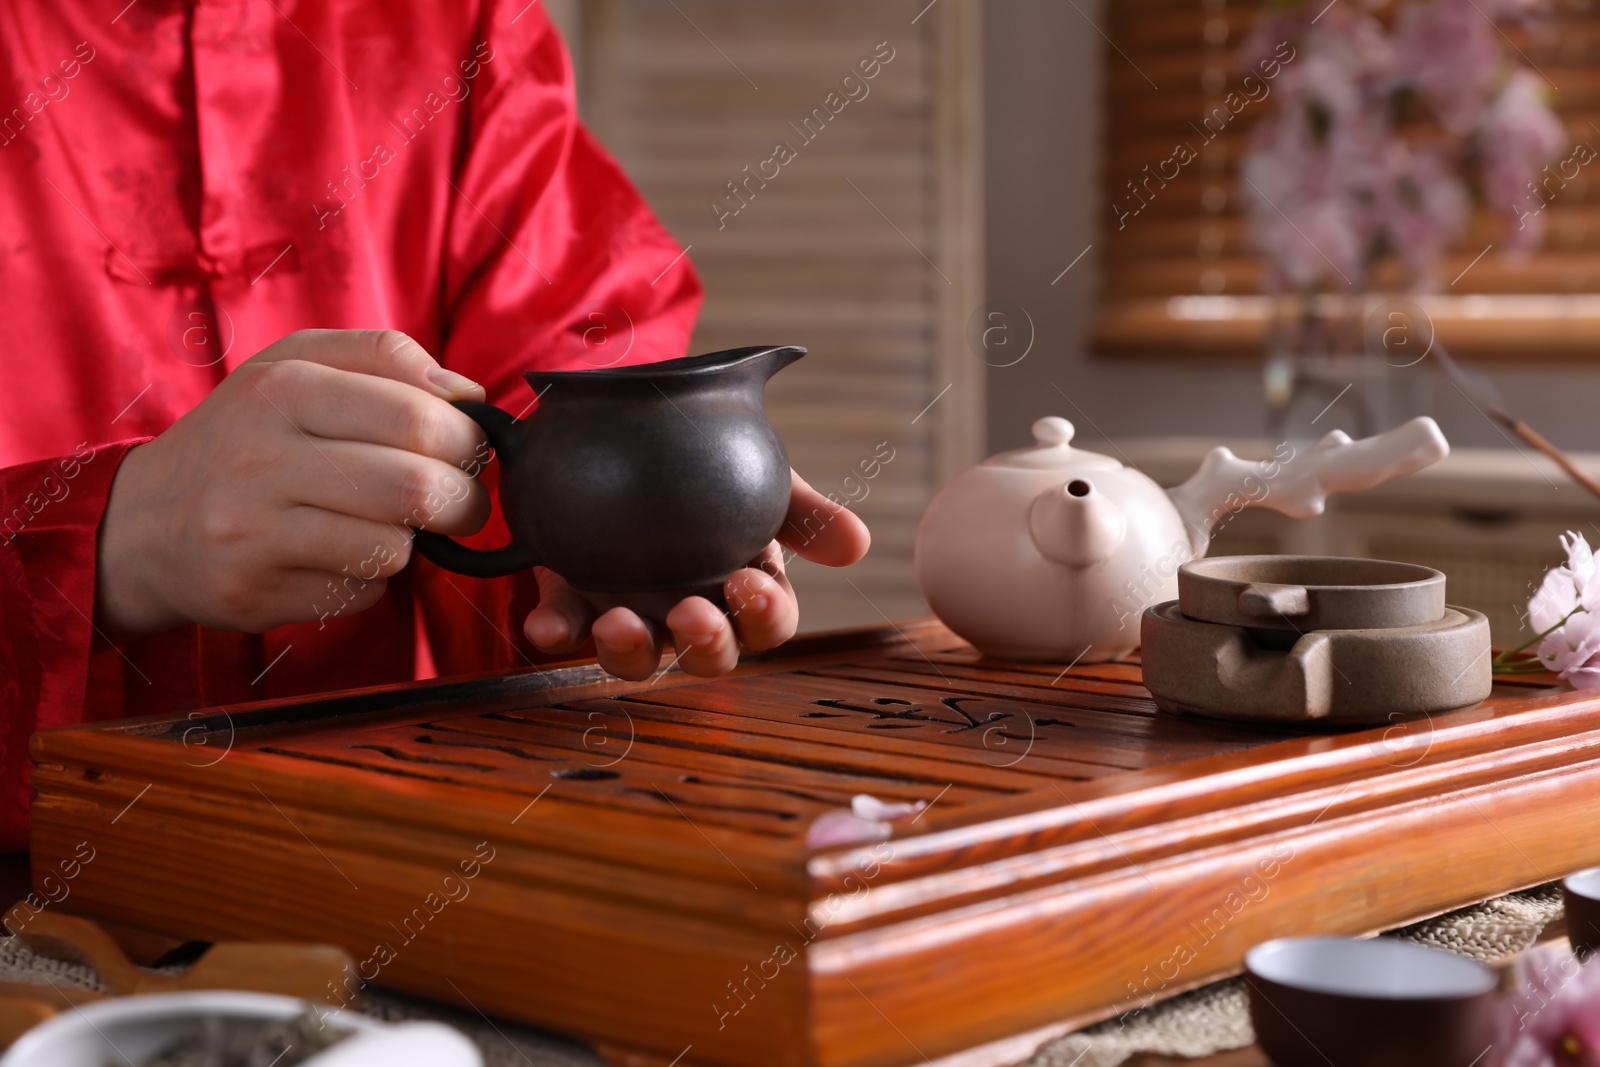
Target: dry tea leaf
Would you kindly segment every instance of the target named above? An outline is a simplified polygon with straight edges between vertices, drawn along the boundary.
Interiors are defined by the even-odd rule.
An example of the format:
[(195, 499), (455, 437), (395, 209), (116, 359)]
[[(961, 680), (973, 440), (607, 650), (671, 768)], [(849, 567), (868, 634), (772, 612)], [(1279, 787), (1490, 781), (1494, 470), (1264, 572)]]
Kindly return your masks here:
[[(150, 1058), (142, 1060), (136, 1067), (294, 1067), (349, 1036), (351, 1032), (328, 1027), (309, 1003), (301, 1014), (289, 1020), (247, 1020), (210, 1016), (200, 1019), (194, 1031), (177, 1039)], [(105, 1067), (125, 1067), (126, 1060), (107, 1060)]]

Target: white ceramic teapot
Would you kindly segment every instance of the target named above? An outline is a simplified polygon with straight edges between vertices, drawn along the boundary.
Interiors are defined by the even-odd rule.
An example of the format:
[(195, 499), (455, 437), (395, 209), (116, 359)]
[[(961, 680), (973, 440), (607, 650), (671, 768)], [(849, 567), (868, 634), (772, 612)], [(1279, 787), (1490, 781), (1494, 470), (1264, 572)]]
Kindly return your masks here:
[(1071, 447), (1074, 426), (1063, 418), (1045, 417), (1034, 423), (1035, 446), (997, 455), (953, 480), (932, 500), (919, 526), (914, 565), (924, 596), (940, 620), (987, 655), (1007, 659), (1092, 662), (1116, 658), (1138, 646), (1143, 609), (1176, 598), (1178, 566), (1205, 555), (1218, 522), (1248, 505), (1266, 506), (1297, 518), (1321, 514), (1329, 492), (1360, 490), (1428, 466), (1448, 454), (1448, 444), (1432, 418), (1419, 417), (1383, 434), (1358, 441), (1335, 429), (1309, 448), (1283, 443), (1267, 462), (1244, 461), (1222, 446), (1211, 451), (1191, 479), (1168, 492), (1145, 475), (1108, 456)]

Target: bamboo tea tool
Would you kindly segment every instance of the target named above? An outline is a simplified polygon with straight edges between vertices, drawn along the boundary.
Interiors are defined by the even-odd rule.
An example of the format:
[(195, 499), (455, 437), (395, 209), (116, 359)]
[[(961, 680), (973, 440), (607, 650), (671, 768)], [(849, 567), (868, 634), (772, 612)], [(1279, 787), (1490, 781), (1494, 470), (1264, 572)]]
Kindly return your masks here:
[(343, 994), (346, 976), (354, 962), (346, 951), (333, 945), (229, 942), (215, 944), (191, 966), (178, 975), (166, 976), (136, 966), (111, 936), (95, 922), (48, 909), (36, 915), (20, 930), (12, 930), (31, 949), (40, 954), (81, 963), (94, 968), (115, 996), (206, 989), (225, 989), (274, 993), (322, 1002)]
[(57, 1014), (61, 1010), (43, 998), (30, 996), (24, 997), (0, 993), (0, 1050), (8, 1047), (29, 1030)]

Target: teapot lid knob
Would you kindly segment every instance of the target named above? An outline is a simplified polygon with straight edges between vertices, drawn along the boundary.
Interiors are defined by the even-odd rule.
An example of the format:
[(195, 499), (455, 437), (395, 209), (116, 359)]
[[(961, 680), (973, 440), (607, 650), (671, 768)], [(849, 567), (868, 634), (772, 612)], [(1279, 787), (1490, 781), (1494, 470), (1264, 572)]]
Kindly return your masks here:
[(1075, 470), (1114, 470), (1123, 467), (1116, 459), (1090, 451), (1073, 448), (1070, 443), (1075, 433), (1075, 426), (1065, 418), (1052, 416), (1039, 419), (1032, 424), (1032, 432), (1037, 443), (1029, 447), (1001, 453), (986, 459), (983, 466), (991, 468), (1070, 471)]
[(1075, 428), (1069, 420), (1056, 416), (1048, 416), (1038, 419), (1032, 426), (1032, 432), (1038, 445), (1066, 445), (1070, 443), (1075, 433)]

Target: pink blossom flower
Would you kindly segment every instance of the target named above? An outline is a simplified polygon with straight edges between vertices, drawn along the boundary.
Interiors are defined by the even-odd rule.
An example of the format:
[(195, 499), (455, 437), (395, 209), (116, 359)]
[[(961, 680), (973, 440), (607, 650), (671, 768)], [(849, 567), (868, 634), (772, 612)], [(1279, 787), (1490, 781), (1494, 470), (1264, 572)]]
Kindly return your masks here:
[(1532, 187), (1538, 176), (1542, 162), (1558, 155), (1568, 142), (1563, 126), (1545, 103), (1546, 88), (1543, 79), (1528, 71), (1515, 71), (1489, 109), (1478, 138), (1483, 159), (1484, 194), (1488, 203), (1517, 222), (1515, 227), (1508, 226), (1508, 245), (1515, 250), (1526, 252), (1536, 245), (1542, 233), (1542, 190), (1536, 193)]
[(1550, 569), (1528, 604), (1528, 622), (1537, 634), (1552, 631), (1539, 643), (1538, 658), (1576, 688), (1600, 687), (1600, 579), (1596, 578), (1597, 563), (1589, 545), (1581, 534), (1570, 532), (1560, 539), (1568, 555), (1567, 563)]
[(1477, 0), (1434, 0), (1405, 6), (1398, 15), (1394, 33), (1401, 78), (1427, 100), (1446, 128), (1457, 134), (1467, 133), (1480, 123), (1501, 62), (1500, 36), (1492, 23), (1474, 7)]
[(1398, 139), (1389, 146), (1390, 176), (1378, 193), (1385, 231), (1392, 245), (1420, 284), (1428, 282), (1433, 264), (1462, 231), (1469, 211), (1469, 195), (1466, 187), (1442, 151), (1431, 149), (1413, 150)]
[(1502, 1021), (1500, 1046), (1507, 1051), (1501, 1067), (1600, 1067), (1600, 965), (1580, 965), (1570, 953), (1535, 952), (1516, 961), (1513, 971), (1517, 991), (1508, 999)]
[[(1465, 164), (1478, 161), (1485, 201), (1517, 224), (1502, 245), (1514, 254), (1538, 243), (1541, 201), (1529, 201), (1530, 185), (1543, 162), (1561, 151), (1562, 127), (1545, 102), (1541, 80), (1510, 64), (1493, 19), (1524, 15), (1541, 0), (1419, 0), (1401, 5), (1391, 35), (1367, 12), (1381, 1), (1329, 5), (1300, 3), (1265, 15), (1240, 47), (1240, 62), (1250, 68), (1276, 55), (1279, 68), (1273, 89), (1278, 107), (1258, 124), (1240, 170), (1254, 244), (1267, 260), (1267, 290), (1363, 286), (1373, 263), (1383, 254), (1395, 254), (1406, 264), (1414, 286), (1429, 287), (1433, 266), (1464, 231), (1471, 202)], [(1424, 104), (1455, 137), (1453, 144), (1414, 148), (1396, 127), (1396, 114), (1411, 101)], [(1292, 59), (1281, 60), (1283, 42), (1293, 43)]]
[(859, 794), (853, 797), (850, 808), (831, 809), (817, 817), (807, 829), (806, 844), (813, 849), (874, 842), (888, 839), (892, 834), (892, 821), (915, 815), (928, 806), (924, 801), (905, 802), (881, 800), (869, 794)]
[(1524, 17), (1535, 13), (1544, 5), (1543, 0), (1476, 0), (1480, 9), (1488, 19), (1495, 21)]

